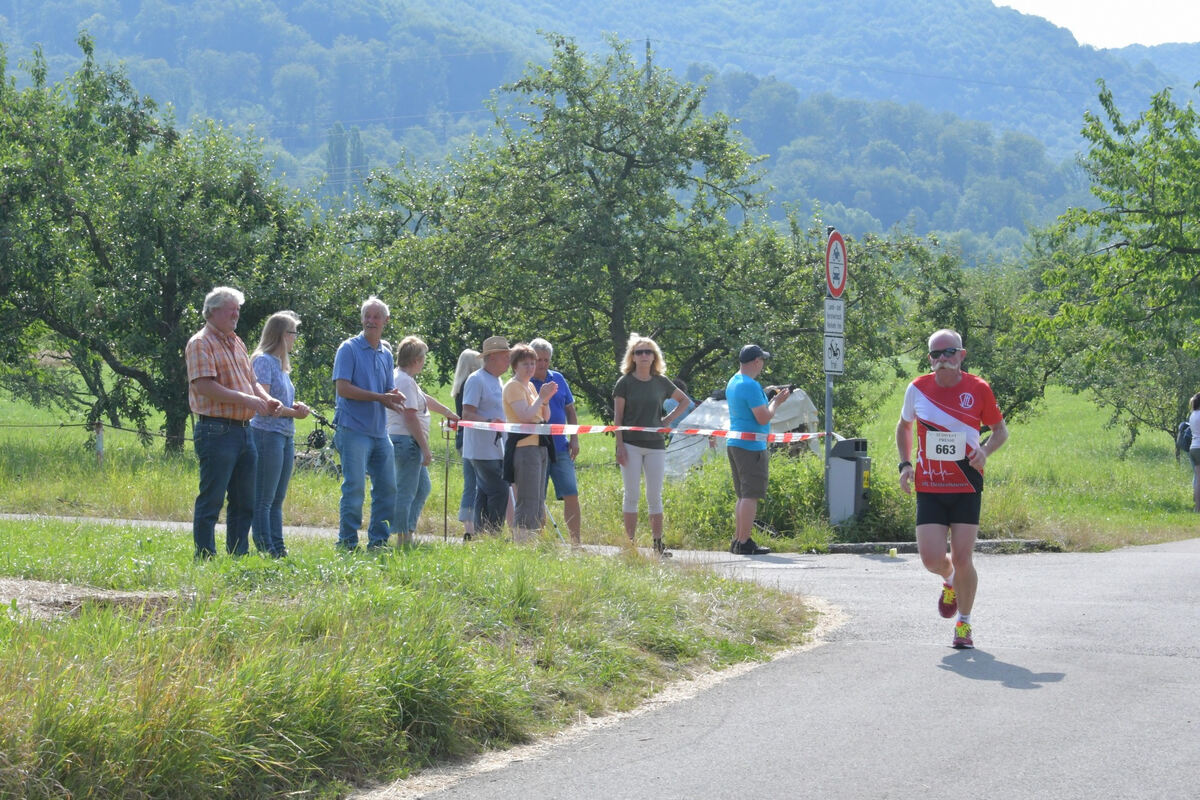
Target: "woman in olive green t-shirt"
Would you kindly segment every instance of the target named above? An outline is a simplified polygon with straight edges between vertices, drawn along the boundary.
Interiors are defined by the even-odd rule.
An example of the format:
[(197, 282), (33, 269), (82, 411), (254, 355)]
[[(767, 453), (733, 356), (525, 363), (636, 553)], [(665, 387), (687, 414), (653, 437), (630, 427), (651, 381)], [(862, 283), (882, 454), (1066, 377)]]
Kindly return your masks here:
[[(686, 394), (665, 377), (665, 363), (659, 347), (652, 339), (633, 333), (629, 339), (622, 366), (623, 375), (614, 386), (614, 424), (620, 426), (667, 427), (687, 410), (690, 401)], [(624, 432), (618, 431), (616, 435), (616, 460), (621, 469), (624, 487), (623, 504), (623, 519), (625, 532), (631, 544), (635, 542), (641, 479), (645, 475), (645, 490), (655, 552), (669, 557), (662, 542), (663, 520), (662, 489), (665, 470), (665, 435), (661, 433), (633, 431)], [(663, 403), (668, 397), (676, 400), (677, 406), (664, 418), (662, 414)]]

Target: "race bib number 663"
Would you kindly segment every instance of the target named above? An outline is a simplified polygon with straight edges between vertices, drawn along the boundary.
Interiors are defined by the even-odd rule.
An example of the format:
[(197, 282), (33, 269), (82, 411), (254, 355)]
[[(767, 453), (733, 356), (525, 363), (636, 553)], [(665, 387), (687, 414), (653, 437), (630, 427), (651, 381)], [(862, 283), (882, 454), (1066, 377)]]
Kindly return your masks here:
[(966, 458), (966, 441), (965, 434), (960, 432), (932, 431), (926, 431), (926, 457), (932, 460), (945, 461), (956, 461)]

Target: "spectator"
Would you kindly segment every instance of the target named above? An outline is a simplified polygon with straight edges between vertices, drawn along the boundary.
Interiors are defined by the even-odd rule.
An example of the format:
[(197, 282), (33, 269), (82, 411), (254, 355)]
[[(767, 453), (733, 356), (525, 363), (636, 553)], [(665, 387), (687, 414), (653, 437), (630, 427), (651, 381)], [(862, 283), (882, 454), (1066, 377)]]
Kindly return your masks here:
[(405, 406), (405, 397), (394, 388), (393, 358), (390, 346), (381, 338), (391, 312), (382, 300), (372, 295), (361, 306), (362, 333), (344, 341), (336, 352), (333, 373), (337, 395), (336, 402), (334, 443), (342, 462), (342, 493), (339, 511), (338, 547), (348, 550), (357, 548), (367, 474), (371, 479), (371, 516), (367, 532), (369, 550), (387, 547), (390, 536), (389, 520), (394, 516), (396, 491), (394, 452), (387, 434), (386, 410), (401, 412)]
[[(503, 527), (509, 499), (509, 487), (503, 476), (503, 435), (501, 431), (466, 429), (464, 436), (463, 457), (470, 462), (476, 477), (476, 491), (474, 520), (476, 532), (497, 532)], [(503, 390), (499, 378), (508, 368), (509, 347), (506, 337), (493, 335), (485, 340), (481, 349), (482, 366), (468, 377), (463, 390), (463, 420), (504, 424)]]
[(282, 510), (294, 464), (294, 420), (308, 418), (310, 410), (307, 405), (295, 399), (295, 392), (290, 376), (290, 354), (296, 344), (300, 319), (291, 311), (279, 311), (268, 318), (251, 361), (256, 381), (282, 404), (277, 415), (256, 414), (250, 422), (251, 431), (257, 452), (256, 497), (252, 526), (252, 537), (257, 550), (276, 558), (287, 556), (282, 530)]
[[(544, 523), (545, 495), (551, 441), (547, 435), (511, 433), (506, 436), (504, 478), (516, 487), (513, 533), (514, 541), (528, 541), (539, 535)], [(511, 348), (509, 361), (513, 376), (503, 388), (503, 401), (506, 419), (510, 423), (540, 423), (549, 421), (549, 400), (558, 390), (555, 382), (544, 383), (539, 390), (533, 387), (531, 380), (536, 369), (536, 353), (529, 345), (521, 343)]]
[[(558, 435), (552, 436), (555, 458), (548, 464), (548, 480), (553, 481), (556, 497), (563, 502), (563, 516), (573, 546), (581, 545), (581, 511), (579, 502), (575, 461), (579, 452), (579, 441), (577, 433), (569, 436)], [(537, 356), (536, 367), (532, 381), (534, 388), (540, 390), (546, 381), (557, 383), (558, 390), (549, 400), (550, 424), (565, 424), (578, 425), (578, 420), (573, 395), (564, 376), (550, 367), (553, 356), (553, 347), (546, 339), (536, 338), (530, 344)]]
[(189, 384), (189, 406), (197, 416), (193, 431), (194, 446), (199, 465), (199, 489), (194, 508), (193, 531), (196, 559), (207, 559), (215, 556), (215, 525), (227, 494), (226, 547), (229, 554), (242, 555), (248, 552), (248, 535), (254, 513), (257, 452), (249, 430), (250, 419), (256, 414), (276, 415), (282, 405), (255, 381), (244, 342), (235, 333), (244, 296), (238, 289), (217, 286), (207, 294), (203, 305), (204, 327), (189, 339), (184, 351)]
[[(629, 338), (621, 369), (623, 374), (614, 387), (614, 425), (659, 428), (668, 426), (683, 413), (690, 401), (686, 394), (665, 377), (665, 363), (659, 347), (652, 339), (633, 333)], [(623, 504), (623, 524), (630, 545), (635, 543), (641, 479), (645, 474), (645, 491), (655, 553), (663, 557), (669, 557), (662, 539), (663, 527), (662, 491), (665, 469), (665, 435), (657, 432), (617, 431), (616, 436), (616, 460), (621, 469), (624, 487)], [(664, 419), (663, 402), (672, 397), (678, 404)]]
[(1188, 454), (1193, 466), (1193, 492), (1194, 512), (1200, 513), (1200, 393), (1196, 393), (1190, 400), (1190, 412), (1188, 424), (1193, 434)]
[(429, 441), (431, 408), (448, 419), (457, 420), (458, 415), (422, 390), (414, 380), (425, 365), (428, 345), (416, 336), (408, 336), (400, 342), (395, 355), (396, 364), (394, 375), (396, 388), (407, 398), (404, 410), (398, 413), (390, 409), (386, 411), (388, 431), (394, 452), (396, 483), (396, 506), (391, 529), (397, 533), (397, 544), (405, 546), (411, 545), (420, 515), (431, 489), (431, 483), (428, 470), (432, 457)]
[[(477, 486), (475, 473), (470, 461), (464, 455), (464, 428), (458, 427), (455, 436), (455, 445), (462, 464), (463, 484), (458, 514), (458, 518), (464, 527), (464, 541), (470, 541), (474, 533), (474, 514)], [(456, 413), (461, 417), (463, 410), (462, 402), (465, 383), (470, 374), (482, 367), (482, 360), (479, 352), (472, 349), (466, 349), (461, 352), (457, 362), (452, 385), (452, 395), (454, 399)]]
[[(745, 555), (764, 555), (771, 552), (769, 548), (758, 545), (751, 537), (758, 502), (766, 497), (768, 481), (769, 455), (766, 441), (740, 439), (730, 435), (726, 445), (737, 502), (735, 506), (735, 533), (730, 549), (731, 553)], [(739, 353), (739, 370), (728, 381), (726, 389), (731, 431), (759, 434), (769, 433), (769, 424), (777, 409), (790, 395), (790, 388), (778, 389), (769, 402), (758, 379), (770, 354), (757, 345), (750, 344), (742, 347)]]

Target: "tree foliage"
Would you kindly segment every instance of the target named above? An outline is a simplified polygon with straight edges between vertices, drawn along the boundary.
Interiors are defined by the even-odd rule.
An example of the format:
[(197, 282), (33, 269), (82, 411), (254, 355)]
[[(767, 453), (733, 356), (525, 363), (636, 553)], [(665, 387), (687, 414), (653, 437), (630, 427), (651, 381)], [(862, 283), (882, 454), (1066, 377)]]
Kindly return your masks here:
[[(821, 368), (824, 230), (792, 222), (787, 233), (753, 221), (766, 196), (755, 184), (754, 159), (744, 150), (725, 116), (700, 113), (703, 88), (678, 83), (648, 58), (640, 64), (623, 43), (613, 41), (605, 58), (591, 58), (568, 39), (550, 36), (554, 51), (548, 67), (534, 66), (506, 90), (510, 105), (497, 110), (495, 136), (476, 145), (440, 175), (405, 172), (376, 176), (370, 188), (374, 204), (357, 215), (365, 256), (392, 266), (398, 285), (419, 286), (426, 295), (409, 306), (443, 363), (451, 365), (458, 350), (496, 332), (521, 340), (543, 335), (557, 347), (556, 362), (589, 405), (606, 415), (628, 336), (634, 331), (654, 337), (665, 352), (670, 374), (685, 380), (699, 397), (723, 385), (736, 366), (733, 355), (744, 342), (758, 339), (781, 356), (770, 364), (776, 378), (815, 390), (824, 384)], [(878, 358), (891, 350), (899, 309), (892, 265), (909, 246), (872, 239), (864, 246), (860, 307), (866, 314), (854, 340), (863, 386)], [(860, 386), (848, 379), (843, 392), (849, 410)]]
[[(753, 188), (752, 159), (730, 136), (729, 119), (700, 114), (701, 91), (678, 83), (651, 64), (637, 64), (626, 46), (615, 42), (607, 59), (594, 62), (566, 38), (551, 37), (555, 52), (548, 67), (533, 66), (507, 89), (518, 123), (497, 109), (495, 138), (475, 146), (440, 177), (376, 182), (375, 200), (385, 209), (409, 209), (407, 233), (430, 237), (422, 248), (428, 262), (416, 281), (425, 287), (435, 282), (458, 310), (454, 317), (429, 320), (444, 334), (467, 344), (495, 331), (520, 339), (542, 334), (554, 341), (580, 392), (603, 409), (630, 331), (655, 336), (669, 354), (672, 372), (686, 379), (724, 357), (742, 314), (710, 289), (739, 282), (735, 229), (726, 220), (761, 203)], [(395, 233), (371, 219), (378, 246), (392, 247)]]
[[(631, 19), (659, 50), (658, 61), (694, 82), (713, 74), (706, 112), (721, 111), (737, 120), (754, 153), (769, 154), (765, 179), (777, 188), (773, 219), (783, 223), (787, 203), (806, 217), (819, 202), (825, 221), (850, 234), (885, 233), (898, 223), (915, 233), (954, 231), (968, 261), (984, 261), (995, 251), (1018, 255), (1026, 225), (1048, 225), (1065, 205), (1086, 197), (1071, 157), (1078, 147), (1078, 109), (1090, 96), (1094, 76), (1105, 75), (1122, 103), (1142, 102), (1154, 89), (1195, 76), (1178, 65), (1197, 61), (1193, 44), (1164, 63), (1165, 47), (1129, 54), (1080, 46), (1061, 28), (982, 0), (949, 5), (931, 0), (809, 0), (802, 6), (706, 0), (598, 4), (572, 0), (534, 4), (502, 0), (247, 0), (191, 3), (180, 0), (12, 0), (0, 4), (0, 37), (18, 48), (42, 42), (53, 69), (72, 63), (75, 31), (84, 26), (96, 35), (104, 56), (125, 64), (136, 87), (175, 109), (181, 120), (219, 116), (223, 123), (265, 136), (294, 188), (324, 180), (323, 202), (330, 208), (356, 189), (355, 167), (326, 169), (328, 132), (336, 125), (361, 129), (364, 158), (375, 169), (407, 157), (438, 161), (467, 137), (487, 129), (483, 102), (494, 88), (517, 77), (527, 59), (544, 59), (547, 50), (534, 31), (559, 31), (593, 42), (605, 31), (628, 31)], [(712, 58), (709, 41), (723, 42), (717, 65), (698, 63)]]
[(989, 380), (1006, 420), (1013, 423), (1038, 412), (1047, 384), (1060, 379), (1065, 354), (1074, 350), (1063, 341), (1059, 347), (1047, 347), (1045, 342), (1027, 334), (1029, 318), (1041, 319), (1046, 307), (1038, 270), (1015, 265), (967, 268), (959, 257), (933, 240), (928, 248), (916, 252), (909, 271), (902, 277), (912, 304), (906, 338), (921, 369), (926, 367), (924, 351), (929, 334), (943, 326), (960, 332), (968, 352), (967, 369)]
[(1200, 338), (1194, 322), (1200, 314), (1200, 118), (1191, 102), (1180, 107), (1167, 89), (1153, 96), (1150, 107), (1130, 122), (1120, 113), (1110, 91), (1102, 83), (1100, 97), (1104, 115), (1086, 114), (1083, 133), (1090, 146), (1082, 161), (1101, 206), (1094, 208), (1074, 208), (1061, 216), (1056, 234), (1089, 243), (1087, 247), (1063, 248), (1059, 263), (1043, 275), (1059, 307), (1052, 320), (1038, 329), (1056, 335), (1087, 333), (1088, 346), (1072, 376), (1072, 386), (1091, 389), (1100, 404), (1114, 410), (1114, 421), (1126, 425), (1131, 441), (1143, 427), (1173, 435), (1174, 425), (1185, 412), (1187, 398), (1200, 388), (1200, 376), (1193, 366), (1200, 355)]
[(1153, 96), (1151, 107), (1129, 123), (1122, 116), (1105, 86), (1099, 95), (1106, 115), (1085, 114), (1083, 133), (1090, 145), (1082, 163), (1092, 181), (1092, 192), (1102, 203), (1097, 209), (1074, 208), (1060, 220), (1066, 231), (1090, 230), (1106, 247), (1081, 260), (1074, 274), (1060, 274), (1060, 284), (1067, 288), (1085, 280), (1098, 302), (1090, 305), (1091, 315), (1104, 324), (1134, 334), (1156, 329), (1166, 334), (1172, 320), (1182, 315), (1194, 320), (1200, 307), (1200, 162), (1200, 118), (1191, 102), (1180, 108), (1167, 89)]
[[(213, 126), (182, 134), (156, 114), (154, 102), (137, 94), (122, 73), (96, 67), (91, 41), (82, 36), (83, 66), (63, 84), (48, 84), (40, 53), (31, 62), (32, 85), (19, 91), (6, 73), (0, 79), (0, 321), (25, 346), (2, 353), (7, 386), (40, 386), (63, 405), (86, 404), (88, 422), (106, 417), (113, 425), (129, 419), (145, 430), (152, 409), (163, 412), (169, 447), (181, 446), (188, 412), (184, 344), (203, 323), (200, 314), (203, 297), (214, 284), (236, 285), (248, 294), (241, 329), (243, 336), (272, 311), (289, 306), (303, 311), (310, 294), (303, 258), (315, 235), (300, 206), (286, 191), (264, 180), (261, 158), (254, 147)], [(64, 379), (59, 369), (64, 364), (76, 370), (79, 379)]]

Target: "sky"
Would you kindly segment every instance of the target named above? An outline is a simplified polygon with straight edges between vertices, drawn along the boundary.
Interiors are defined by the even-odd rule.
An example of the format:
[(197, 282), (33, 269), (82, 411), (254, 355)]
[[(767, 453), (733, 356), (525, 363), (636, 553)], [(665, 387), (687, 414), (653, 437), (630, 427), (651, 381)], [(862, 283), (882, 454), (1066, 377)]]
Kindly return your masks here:
[(995, 4), (1045, 18), (1056, 25), (1070, 30), (1078, 42), (1100, 48), (1114, 48), (1134, 44), (1152, 45), (1170, 42), (1200, 43), (1200, 0), (994, 0)]

